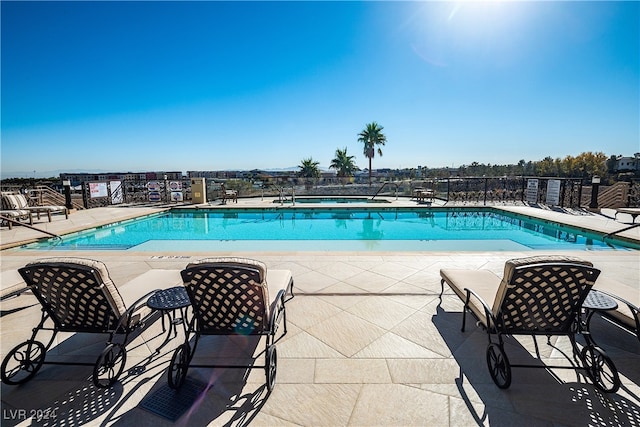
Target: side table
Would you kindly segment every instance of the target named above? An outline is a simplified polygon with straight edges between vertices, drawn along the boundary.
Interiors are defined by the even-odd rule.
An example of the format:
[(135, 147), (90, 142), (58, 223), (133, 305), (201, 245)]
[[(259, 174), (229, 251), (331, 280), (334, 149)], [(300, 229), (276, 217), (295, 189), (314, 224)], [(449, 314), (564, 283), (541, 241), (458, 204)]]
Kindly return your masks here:
[(596, 312), (612, 310), (616, 309), (618, 306), (617, 302), (612, 298), (607, 295), (592, 289), (588, 294), (583, 303), (581, 308), (585, 311), (586, 318), (583, 323), (584, 330), (586, 330), (585, 339), (591, 343), (596, 344), (591, 335), (590, 326), (591, 319)]
[[(172, 335), (177, 337), (177, 324), (182, 324), (186, 328), (184, 325), (186, 317), (186, 310), (191, 304), (187, 293), (183, 285), (174, 287), (158, 291), (148, 298), (146, 305), (152, 309), (161, 311), (163, 333), (168, 332), (162, 344), (156, 350), (158, 353), (162, 347), (168, 343)], [(165, 325), (165, 317), (166, 315), (169, 325), (167, 329)], [(181, 317), (175, 316), (178, 309)]]

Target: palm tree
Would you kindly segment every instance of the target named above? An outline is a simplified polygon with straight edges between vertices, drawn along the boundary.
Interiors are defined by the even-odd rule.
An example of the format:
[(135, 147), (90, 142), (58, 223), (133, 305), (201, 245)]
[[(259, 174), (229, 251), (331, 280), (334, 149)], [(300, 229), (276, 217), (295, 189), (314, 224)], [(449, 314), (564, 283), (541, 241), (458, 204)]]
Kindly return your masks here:
[(307, 178), (306, 187), (310, 188), (310, 180), (316, 178), (320, 178), (319, 162), (315, 161), (311, 157), (307, 159), (303, 159), (301, 163), (298, 167), (300, 168), (298, 174), (300, 177)]
[(371, 166), (374, 155), (377, 150), (379, 156), (382, 156), (382, 150), (378, 147), (376, 151), (376, 145), (385, 145), (386, 141), (386, 136), (382, 133), (383, 127), (375, 122), (368, 123), (364, 130), (359, 134), (358, 141), (364, 143), (364, 154), (369, 160), (369, 186), (371, 186), (371, 177), (372, 171)]
[(336, 148), (335, 157), (331, 162), (329, 167), (335, 169), (339, 178), (344, 178), (353, 176), (354, 172), (360, 169), (355, 165), (354, 160), (354, 156), (349, 156), (347, 153), (347, 149), (346, 147), (342, 150)]

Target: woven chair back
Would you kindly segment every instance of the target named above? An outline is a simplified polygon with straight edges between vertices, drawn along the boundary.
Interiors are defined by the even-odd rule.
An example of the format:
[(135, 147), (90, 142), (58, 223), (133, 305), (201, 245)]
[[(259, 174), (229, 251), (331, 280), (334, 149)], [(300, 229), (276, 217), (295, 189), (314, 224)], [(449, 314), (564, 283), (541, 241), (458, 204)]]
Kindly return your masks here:
[(118, 317), (104, 291), (102, 279), (97, 271), (87, 266), (61, 263), (35, 263), (19, 269), (22, 276), (44, 308), (49, 314), (59, 330), (73, 332), (109, 332), (115, 327)]
[(11, 194), (2, 194), (2, 210), (19, 210), (23, 209), (28, 206), (25, 198), (25, 204), (21, 203), (21, 199), (18, 198), (17, 195)]
[(268, 329), (268, 301), (266, 285), (261, 281), (261, 271), (258, 267), (227, 264), (194, 264), (181, 272), (184, 284), (189, 295), (197, 322), (197, 330), (205, 335), (248, 334), (261, 334)]
[(540, 264), (530, 265), (515, 268), (501, 301), (496, 301), (498, 308), (496, 315), (499, 330), (504, 333), (549, 334), (561, 334), (570, 333), (583, 302), (598, 276), (600, 271), (592, 267), (578, 264)]

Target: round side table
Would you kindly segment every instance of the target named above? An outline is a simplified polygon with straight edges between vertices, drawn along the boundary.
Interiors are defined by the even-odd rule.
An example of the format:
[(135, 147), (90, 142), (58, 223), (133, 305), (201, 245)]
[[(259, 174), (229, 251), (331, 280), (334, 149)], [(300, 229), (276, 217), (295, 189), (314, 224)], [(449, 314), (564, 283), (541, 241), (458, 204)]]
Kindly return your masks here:
[[(156, 349), (156, 353), (173, 337), (177, 336), (177, 324), (185, 324), (186, 314), (186, 310), (191, 304), (187, 293), (183, 285), (174, 287), (158, 291), (148, 298), (146, 305), (152, 309), (161, 311), (163, 333), (168, 332), (162, 344)], [(165, 327), (165, 315), (167, 318), (169, 327)], [(176, 317), (176, 311), (179, 311), (180, 316)]]
[(586, 332), (584, 335), (586, 340), (594, 344), (595, 344), (595, 340), (591, 337), (590, 326), (591, 319), (596, 312), (612, 310), (616, 309), (618, 306), (617, 302), (612, 298), (605, 294), (592, 289), (588, 294), (583, 303), (581, 308), (585, 311), (586, 318), (583, 323), (584, 331)]

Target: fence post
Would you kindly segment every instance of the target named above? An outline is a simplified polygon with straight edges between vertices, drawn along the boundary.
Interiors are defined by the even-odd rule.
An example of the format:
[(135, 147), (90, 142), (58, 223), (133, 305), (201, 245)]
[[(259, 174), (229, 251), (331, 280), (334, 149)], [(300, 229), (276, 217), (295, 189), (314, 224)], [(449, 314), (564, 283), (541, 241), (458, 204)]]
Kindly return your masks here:
[(589, 205), (589, 208), (593, 209), (597, 209), (598, 207), (598, 193), (600, 181), (600, 177), (595, 175), (592, 178), (592, 182), (591, 201)]
[(88, 209), (87, 189), (87, 185), (86, 182), (83, 181), (81, 184), (82, 189), (82, 193), (83, 203), (85, 209)]
[(448, 203), (450, 195), (450, 177), (448, 177), (447, 180), (447, 185), (446, 202)]
[(484, 177), (484, 196), (483, 205), (486, 206), (487, 194), (487, 179), (488, 178)]
[(578, 206), (579, 208), (582, 202), (582, 196), (583, 180), (581, 179), (579, 183), (578, 194)]

